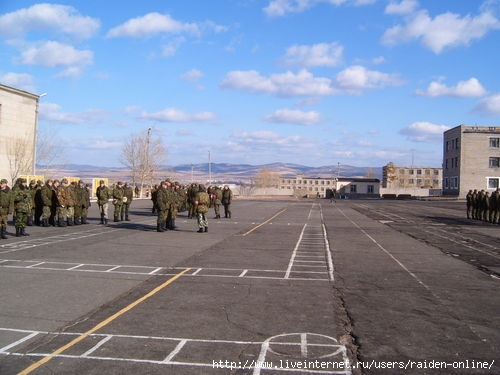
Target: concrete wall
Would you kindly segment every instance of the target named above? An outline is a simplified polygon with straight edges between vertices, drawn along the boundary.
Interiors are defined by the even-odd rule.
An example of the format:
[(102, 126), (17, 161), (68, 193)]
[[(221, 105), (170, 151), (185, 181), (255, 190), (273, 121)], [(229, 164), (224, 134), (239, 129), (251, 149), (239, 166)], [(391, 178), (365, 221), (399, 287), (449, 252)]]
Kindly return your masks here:
[[(0, 84), (0, 133), (2, 136), (0, 138), (0, 178), (6, 178), (9, 182), (20, 175), (29, 175), (34, 174), (33, 165), (33, 159), (35, 152), (35, 140), (37, 113), (38, 96)], [(15, 158), (14, 151), (15, 146), (22, 143), (27, 149), (27, 153), (26, 157), (30, 158), (26, 170), (20, 170), (18, 175), (13, 175), (14, 172), (10, 165)]]

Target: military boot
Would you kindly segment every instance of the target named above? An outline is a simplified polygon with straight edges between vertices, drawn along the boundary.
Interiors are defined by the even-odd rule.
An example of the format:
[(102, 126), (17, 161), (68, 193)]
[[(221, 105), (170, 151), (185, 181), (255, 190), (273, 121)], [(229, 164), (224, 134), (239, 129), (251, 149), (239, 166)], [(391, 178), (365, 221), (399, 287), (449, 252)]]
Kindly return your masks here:
[(158, 223), (157, 226), (157, 232), (165, 232), (165, 230), (162, 224)]
[(18, 227), (15, 227), (16, 231), (16, 237), (20, 237), (21, 230), (20, 229), (22, 228)]
[(101, 214), (101, 217), (100, 224), (104, 224), (104, 214)]
[(20, 229), (20, 235), (23, 236), (29, 236), (29, 234), (25, 232), (25, 228), (23, 227), (21, 228)]
[(0, 236), (1, 239), (7, 239), (6, 232), (6, 227), (1, 227)]

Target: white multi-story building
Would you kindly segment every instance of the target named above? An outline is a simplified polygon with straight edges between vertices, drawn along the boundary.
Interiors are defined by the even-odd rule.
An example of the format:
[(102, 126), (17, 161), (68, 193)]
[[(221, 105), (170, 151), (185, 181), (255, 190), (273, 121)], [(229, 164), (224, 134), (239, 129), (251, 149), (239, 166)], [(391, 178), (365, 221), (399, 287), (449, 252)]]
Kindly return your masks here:
[(461, 125), (444, 132), (443, 149), (443, 195), (452, 196), (456, 196), (461, 198), (465, 197), (468, 191), (476, 189), (481, 190), (493, 191), (500, 187), (500, 127), (490, 126), (473, 126)]
[(298, 175), (295, 177), (280, 177), (279, 189), (290, 192), (290, 195), (300, 195), (317, 196), (323, 198), (328, 197), (334, 192), (338, 196), (347, 198), (364, 197), (380, 197), (380, 180), (375, 178), (349, 178), (345, 177), (333, 178), (311, 178)]
[(35, 171), (36, 130), (38, 111), (38, 106), (39, 96), (31, 93), (0, 84), (0, 178), (6, 178), (11, 184), (14, 179), (22, 175), (33, 175)]

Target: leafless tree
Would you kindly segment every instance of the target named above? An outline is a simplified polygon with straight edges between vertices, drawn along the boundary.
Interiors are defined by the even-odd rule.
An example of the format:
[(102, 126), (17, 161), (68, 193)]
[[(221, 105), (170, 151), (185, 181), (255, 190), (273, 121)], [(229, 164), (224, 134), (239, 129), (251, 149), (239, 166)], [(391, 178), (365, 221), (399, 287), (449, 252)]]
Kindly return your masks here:
[(57, 138), (56, 134), (52, 131), (47, 131), (39, 130), (37, 135), (36, 152), (36, 164), (43, 166), (43, 170), (42, 174), (47, 177), (47, 175), (54, 165), (56, 161), (60, 161), (64, 151), (64, 147), (61, 141)]
[(30, 141), (27, 136), (23, 138), (15, 138), (8, 142), (7, 143), (7, 157), (9, 165), (9, 170), (11, 181), (11, 185), (22, 174), (28, 175), (32, 173), (33, 157), (32, 148), (33, 144), (32, 140)]
[(267, 168), (262, 168), (254, 177), (256, 185), (259, 188), (263, 188), (278, 187), (279, 185), (280, 174)]
[(158, 137), (151, 139), (151, 127), (146, 133), (143, 132), (131, 135), (125, 143), (122, 149), (120, 161), (124, 166), (130, 169), (133, 184), (139, 184), (142, 198), (142, 192), (145, 185), (151, 186), (154, 179), (155, 173), (159, 171), (161, 165), (165, 162), (166, 156), (166, 149), (162, 140)]

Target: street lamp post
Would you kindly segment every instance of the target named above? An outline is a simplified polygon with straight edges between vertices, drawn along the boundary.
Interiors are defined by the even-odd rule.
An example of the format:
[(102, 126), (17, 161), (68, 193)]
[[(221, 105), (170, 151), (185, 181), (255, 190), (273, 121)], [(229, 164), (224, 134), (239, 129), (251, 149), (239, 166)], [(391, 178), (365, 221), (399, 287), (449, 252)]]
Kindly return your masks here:
[(41, 93), (36, 100), (35, 119), (34, 139), (33, 150), (32, 172), (32, 173), (35, 177), (36, 174), (36, 161), (37, 149), (38, 127), (39, 107), (39, 102), (40, 98), (47, 95), (47, 93)]

